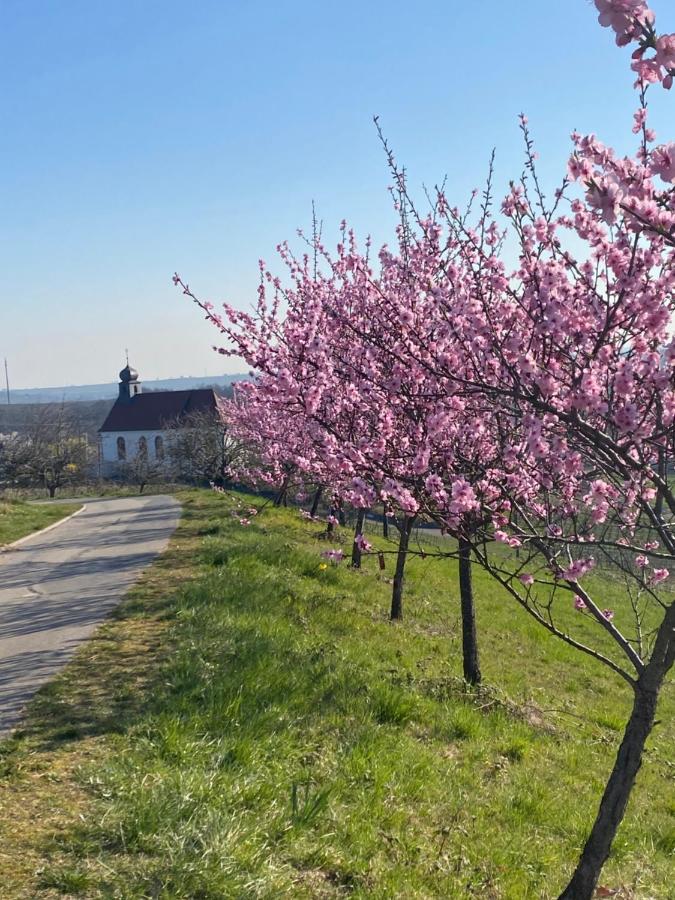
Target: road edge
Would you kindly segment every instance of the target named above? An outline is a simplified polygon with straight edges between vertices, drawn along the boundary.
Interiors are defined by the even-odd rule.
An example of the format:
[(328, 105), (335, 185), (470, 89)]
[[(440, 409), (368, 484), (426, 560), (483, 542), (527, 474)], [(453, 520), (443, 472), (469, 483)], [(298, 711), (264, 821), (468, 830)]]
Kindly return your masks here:
[(74, 512), (64, 517), (37, 531), (32, 532), (8, 544), (0, 546), (0, 554), (10, 551), (33, 538), (48, 532), (58, 527), (81, 513), (86, 508), (86, 504), (84, 504)]

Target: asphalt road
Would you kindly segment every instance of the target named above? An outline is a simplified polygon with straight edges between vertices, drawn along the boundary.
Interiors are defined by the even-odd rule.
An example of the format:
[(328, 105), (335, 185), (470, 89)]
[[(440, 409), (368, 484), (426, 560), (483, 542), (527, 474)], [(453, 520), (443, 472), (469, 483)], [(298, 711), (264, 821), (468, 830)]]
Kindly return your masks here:
[(81, 513), (58, 527), (29, 539), (18, 547), (0, 554), (0, 736), (6, 735), (19, 721), (23, 707), (37, 689), (54, 675), (68, 660), (81, 642), (87, 639), (159, 553), (164, 550), (180, 516), (180, 504), (173, 498), (166, 495), (90, 501)]

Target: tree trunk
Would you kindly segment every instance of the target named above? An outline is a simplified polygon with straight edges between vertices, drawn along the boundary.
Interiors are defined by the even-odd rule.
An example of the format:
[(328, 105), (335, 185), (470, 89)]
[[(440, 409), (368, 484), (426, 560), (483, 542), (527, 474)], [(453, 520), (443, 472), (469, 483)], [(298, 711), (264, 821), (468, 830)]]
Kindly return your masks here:
[(463, 668), (464, 678), (467, 683), (475, 685), (480, 683), (481, 677), (476, 630), (475, 611), (472, 586), (471, 553), (471, 545), (467, 540), (459, 538), (459, 581), (462, 630)]
[(315, 517), (317, 512), (323, 491), (323, 485), (318, 485), (313, 500), (310, 512), (311, 517)]
[(404, 576), (404, 571), (410, 537), (415, 517), (416, 516), (405, 516), (401, 525), (399, 543), (393, 587), (390, 616), (391, 620), (401, 620), (403, 617), (403, 607), (402, 603)]
[[(667, 477), (667, 460), (666, 451), (661, 447), (658, 452), (657, 472), (660, 478), (666, 481)], [(663, 512), (664, 500), (663, 493), (660, 489), (657, 493), (654, 511), (660, 522), (663, 518)]]
[(388, 540), (389, 534), (389, 524), (388, 522), (387, 507), (385, 503), (383, 506), (383, 515), (382, 519), (383, 531), (383, 538)]
[(283, 481), (281, 486), (274, 500), (273, 507), (280, 507), (285, 500), (287, 492), (289, 480), (288, 476), (286, 476)]
[(593, 827), (584, 847), (572, 879), (560, 896), (558, 900), (590, 900), (593, 896), (602, 868), (609, 854), (613, 840), (623, 817), (641, 762), (646, 741), (653, 727), (659, 693), (667, 674), (675, 659), (675, 603), (669, 608), (659, 630), (650, 661), (641, 674), (636, 685), (633, 706), (613, 768), (605, 789)]
[(49, 498), (53, 499), (55, 496), (56, 491), (56, 487), (52, 485), (48, 485), (48, 490)]
[(352, 550), (352, 558), (351, 563), (353, 568), (360, 568), (361, 566), (362, 551), (358, 540), (363, 532), (363, 527), (367, 511), (366, 509), (359, 509), (357, 515), (357, 520), (354, 534), (354, 538)]
[(338, 522), (341, 527), (346, 527), (346, 517), (343, 506), (342, 502), (340, 502), (337, 509), (337, 514)]

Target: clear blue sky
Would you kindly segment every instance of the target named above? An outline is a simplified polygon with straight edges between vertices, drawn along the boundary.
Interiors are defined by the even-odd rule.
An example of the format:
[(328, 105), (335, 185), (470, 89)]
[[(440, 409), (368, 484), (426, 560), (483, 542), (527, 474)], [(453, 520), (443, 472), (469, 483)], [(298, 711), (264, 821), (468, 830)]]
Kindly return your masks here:
[[(556, 184), (565, 166), (571, 129), (594, 130), (603, 140), (628, 149), (634, 100), (626, 50), (618, 50), (587, 0), (452, 2), (267, 2), (133, 0), (4, 0), (0, 20), (1, 113), (0, 168), (0, 356), (7, 354), (15, 387), (109, 381), (123, 364), (124, 346), (145, 378), (239, 370), (209, 349), (217, 335), (170, 283), (177, 269), (203, 297), (246, 306), (254, 299), (259, 256), (271, 262), (276, 244), (310, 222), (313, 197), (330, 239), (342, 217), (380, 241), (388, 239), (393, 221), (387, 190), (389, 177), (370, 117), (376, 113), (415, 186), (449, 176), (449, 194), (460, 201), (482, 181), (491, 146), (497, 146), (499, 188), (521, 169), (521, 145), (515, 117), (524, 109), (537, 137), (543, 176)], [(672, 120), (672, 105), (654, 91), (656, 124)], [(675, 29), (671, 3), (653, 2), (667, 32)]]

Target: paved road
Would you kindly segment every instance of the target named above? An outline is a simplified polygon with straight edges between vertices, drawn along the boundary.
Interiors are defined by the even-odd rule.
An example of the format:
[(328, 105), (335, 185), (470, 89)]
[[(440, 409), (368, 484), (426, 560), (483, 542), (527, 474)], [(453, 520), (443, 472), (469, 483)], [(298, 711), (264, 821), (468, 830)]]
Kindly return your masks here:
[(44, 534), (35, 536), (16, 548), (0, 554), (0, 737), (15, 726), (28, 699), (66, 663), (81, 642), (87, 638), (115, 606), (157, 554), (164, 550), (179, 518), (181, 506), (173, 497), (155, 496), (98, 500), (86, 503), (86, 509), (72, 519)]

